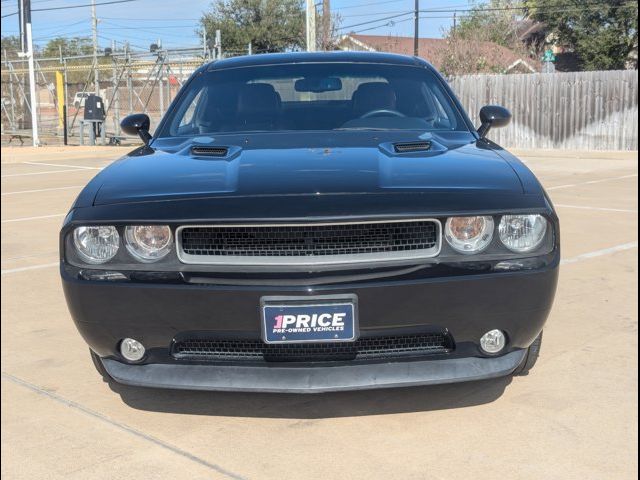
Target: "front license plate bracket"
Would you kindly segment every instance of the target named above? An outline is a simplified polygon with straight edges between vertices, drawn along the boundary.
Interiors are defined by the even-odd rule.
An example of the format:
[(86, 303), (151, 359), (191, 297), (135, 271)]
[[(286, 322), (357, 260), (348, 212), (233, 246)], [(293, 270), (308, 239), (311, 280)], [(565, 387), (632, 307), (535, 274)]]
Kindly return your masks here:
[(342, 294), (340, 295), (314, 296), (266, 296), (261, 298), (260, 307), (261, 329), (262, 341), (270, 344), (299, 343), (354, 342), (359, 337), (358, 319), (357, 296), (353, 294)]

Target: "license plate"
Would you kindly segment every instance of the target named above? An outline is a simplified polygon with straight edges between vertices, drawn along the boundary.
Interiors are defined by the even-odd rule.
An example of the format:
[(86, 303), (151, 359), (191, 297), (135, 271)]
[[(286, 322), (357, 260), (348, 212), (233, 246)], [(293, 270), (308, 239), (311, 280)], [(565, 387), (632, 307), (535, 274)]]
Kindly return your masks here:
[(262, 301), (262, 314), (263, 340), (267, 343), (339, 342), (354, 341), (357, 337), (357, 304), (355, 296), (349, 295), (336, 298), (311, 300), (307, 298), (303, 299), (286, 297), (265, 297)]

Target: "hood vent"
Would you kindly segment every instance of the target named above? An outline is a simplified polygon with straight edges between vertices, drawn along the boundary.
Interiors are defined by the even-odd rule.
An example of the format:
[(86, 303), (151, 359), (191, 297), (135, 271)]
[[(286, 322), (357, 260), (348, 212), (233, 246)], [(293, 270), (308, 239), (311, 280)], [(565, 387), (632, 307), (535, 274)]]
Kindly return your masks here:
[(229, 152), (229, 148), (221, 146), (191, 146), (191, 154), (195, 156), (218, 157), (218, 158), (227, 156)]
[(407, 153), (425, 151), (429, 151), (431, 148), (431, 141), (421, 141), (423, 142), (399, 143), (394, 144), (394, 149), (395, 153)]

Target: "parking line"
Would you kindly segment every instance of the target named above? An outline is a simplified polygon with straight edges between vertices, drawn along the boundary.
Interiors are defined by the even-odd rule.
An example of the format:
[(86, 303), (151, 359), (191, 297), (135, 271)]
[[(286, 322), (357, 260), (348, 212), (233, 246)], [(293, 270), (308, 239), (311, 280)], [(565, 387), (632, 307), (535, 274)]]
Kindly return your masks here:
[(74, 401), (68, 399), (56, 393), (47, 390), (13, 375), (3, 372), (1, 377), (15, 384), (28, 389), (35, 393), (46, 397), (63, 405), (74, 409), (86, 415), (139, 438), (187, 459), (218, 473), (223, 476), (237, 480), (243, 480), (245, 478), (213, 463), (211, 463), (195, 455), (132, 427), (112, 419), (101, 413)]
[(42, 269), (55, 267), (59, 265), (59, 261), (54, 263), (43, 264), (24, 267), (20, 267), (11, 269), (0, 270), (0, 274), (3, 275), (22, 272), (26, 271)]
[(72, 169), (59, 170), (53, 171), (53, 170), (37, 172), (14, 174), (1, 175), (0, 178), (18, 177), (25, 176), (29, 176), (40, 175), (60, 173), (84, 171), (84, 169), (74, 168)]
[(570, 188), (582, 185), (588, 185), (601, 183), (611, 181), (624, 179), (638, 177), (638, 174), (630, 174), (632, 175), (627, 175), (616, 177), (612, 177), (584, 182), (572, 184), (568, 184), (550, 187), (546, 188), (547, 191)]
[(580, 206), (574, 205), (559, 204), (555, 204), (556, 207), (565, 208), (581, 209), (586, 210), (600, 211), (609, 212), (632, 213), (637, 214), (639, 210), (609, 208), (601, 207)]
[(17, 222), (28, 221), (44, 219), (55, 218), (63, 217), (67, 214), (54, 214), (50, 215), (36, 216), (30, 217), (26, 217), (10, 219), (2, 220), (1, 223), (12, 223)]
[(47, 256), (52, 256), (56, 257), (58, 255), (58, 251), (57, 250), (53, 251), (39, 253), (28, 255), (22, 255), (14, 257), (6, 257), (8, 256), (3, 257), (4, 262), (5, 261), (13, 261), (26, 259), (31, 258), (35, 258)]
[(583, 254), (577, 256), (562, 260), (561, 263), (563, 265), (576, 263), (581, 261), (599, 257), (619, 252), (638, 248), (638, 241), (628, 243), (619, 245), (612, 247), (591, 252)]
[(40, 162), (22, 162), (23, 164), (32, 165), (42, 165), (46, 166), (63, 167), (70, 167), (78, 169), (101, 170), (105, 167), (99, 167), (81, 166), (77, 165), (61, 164), (46, 163)]
[(78, 186), (73, 186), (59, 187), (42, 189), (30, 190), (10, 192), (7, 192), (0, 194), (2, 196), (14, 195), (21, 194), (32, 193), (36, 193), (52, 191), (70, 189), (84, 188), (84, 185), (76, 185)]

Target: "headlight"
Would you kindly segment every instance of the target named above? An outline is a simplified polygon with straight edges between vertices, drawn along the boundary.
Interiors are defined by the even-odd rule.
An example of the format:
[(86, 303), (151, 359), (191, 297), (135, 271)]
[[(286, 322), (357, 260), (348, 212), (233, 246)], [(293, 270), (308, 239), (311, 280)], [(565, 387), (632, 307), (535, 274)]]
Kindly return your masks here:
[(445, 227), (445, 238), (452, 248), (461, 253), (466, 254), (473, 254), (481, 252), (489, 246), (493, 237), (494, 227), (494, 222), (492, 217), (488, 216), (475, 216), (471, 217), (452, 217), (447, 220)]
[(532, 215), (506, 215), (502, 217), (498, 228), (501, 241), (507, 248), (517, 253), (526, 253), (534, 250), (539, 247), (545, 237), (548, 222), (543, 216), (534, 214)]
[(74, 244), (79, 255), (84, 261), (93, 264), (101, 264), (107, 262), (115, 256), (119, 248), (119, 234), (114, 226), (84, 226), (75, 228), (73, 235)]
[(127, 226), (125, 229), (125, 243), (128, 251), (139, 260), (146, 262), (151, 262), (156, 261), (166, 256), (171, 249), (172, 241), (172, 235), (170, 227), (161, 225), (145, 225), (143, 226)]

